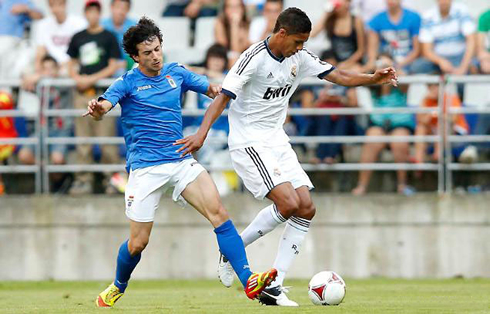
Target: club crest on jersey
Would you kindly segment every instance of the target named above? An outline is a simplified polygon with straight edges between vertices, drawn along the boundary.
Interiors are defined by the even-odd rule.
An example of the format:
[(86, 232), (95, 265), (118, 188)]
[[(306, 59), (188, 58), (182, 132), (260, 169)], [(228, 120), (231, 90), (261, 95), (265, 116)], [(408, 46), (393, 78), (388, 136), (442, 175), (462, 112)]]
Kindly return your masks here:
[(133, 197), (132, 195), (128, 197), (127, 203), (127, 207), (130, 208), (134, 200), (134, 195)]
[(281, 176), (281, 170), (280, 172), (279, 168), (275, 168), (273, 173), (275, 177)]
[(172, 88), (177, 88), (177, 85), (173, 79), (170, 75), (166, 75), (166, 79), (167, 79)]
[(294, 77), (298, 76), (297, 75), (297, 65), (294, 64), (291, 69), (291, 75)]

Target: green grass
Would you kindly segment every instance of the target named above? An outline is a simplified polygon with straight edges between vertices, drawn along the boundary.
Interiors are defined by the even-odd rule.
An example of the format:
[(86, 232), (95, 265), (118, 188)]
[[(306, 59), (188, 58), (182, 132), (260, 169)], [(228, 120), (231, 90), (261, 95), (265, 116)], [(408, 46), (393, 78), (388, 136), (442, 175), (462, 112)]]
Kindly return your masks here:
[(107, 282), (6, 282), (0, 283), (0, 313), (108, 313), (105, 311), (131, 313), (229, 313), (233, 314), (244, 313), (490, 313), (490, 280), (486, 279), (465, 280), (461, 279), (443, 280), (406, 280), (373, 279), (369, 280), (347, 280), (347, 294), (341, 306), (324, 307), (311, 305), (307, 295), (307, 281), (288, 281), (293, 287), (289, 296), (300, 304), (300, 308), (276, 308), (261, 306), (255, 301), (249, 301), (237, 285), (227, 290), (219, 282), (203, 280), (195, 281), (132, 281), (125, 296), (119, 301), (114, 309), (97, 309), (94, 302), (96, 295), (106, 287)]

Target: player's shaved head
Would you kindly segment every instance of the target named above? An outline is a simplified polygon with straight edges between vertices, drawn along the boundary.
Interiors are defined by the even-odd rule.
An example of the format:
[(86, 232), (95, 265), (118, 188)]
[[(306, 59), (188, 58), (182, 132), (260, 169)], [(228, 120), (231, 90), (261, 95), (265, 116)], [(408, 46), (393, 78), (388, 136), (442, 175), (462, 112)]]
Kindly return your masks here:
[(142, 17), (139, 21), (137, 25), (130, 27), (124, 35), (123, 40), (123, 48), (134, 60), (134, 56), (138, 56), (138, 49), (137, 45), (141, 43), (154, 41), (157, 37), (161, 45), (163, 38), (162, 34), (160, 30), (152, 20), (146, 17)]
[(309, 18), (305, 12), (296, 7), (292, 7), (283, 11), (278, 17), (274, 28), (273, 33), (276, 33), (280, 31), (280, 29), (285, 29), (289, 35), (298, 34), (310, 33), (312, 26), (311, 22)]

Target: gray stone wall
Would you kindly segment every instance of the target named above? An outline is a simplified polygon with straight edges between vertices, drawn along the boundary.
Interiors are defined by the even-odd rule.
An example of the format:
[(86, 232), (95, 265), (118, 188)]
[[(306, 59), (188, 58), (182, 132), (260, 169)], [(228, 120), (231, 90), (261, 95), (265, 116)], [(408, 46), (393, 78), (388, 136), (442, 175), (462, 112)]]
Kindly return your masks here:
[[(289, 276), (296, 278), (307, 278), (320, 270), (334, 270), (346, 277), (359, 278), (378, 276), (409, 278), (445, 278), (457, 276), (472, 277), (490, 277), (490, 215), (488, 195), (440, 197), (434, 194), (420, 194), (412, 197), (384, 194), (355, 197), (348, 195), (313, 194), (318, 211), (300, 254), (294, 263)], [(125, 216), (123, 197), (92, 196), (80, 198), (31, 196), (27, 197), (0, 197), (0, 280), (78, 280), (113, 279), (116, 257), (119, 246), (128, 236), (128, 223)], [(143, 279), (182, 278), (216, 278), (218, 251), (215, 236), (209, 223), (190, 207), (181, 208), (167, 199), (162, 199), (149, 244), (132, 278)], [(237, 194), (226, 197), (223, 201), (238, 229), (242, 230), (267, 203), (256, 201), (250, 195)], [(252, 269), (262, 270), (271, 267), (274, 261), (282, 227), (249, 246), (247, 250)]]

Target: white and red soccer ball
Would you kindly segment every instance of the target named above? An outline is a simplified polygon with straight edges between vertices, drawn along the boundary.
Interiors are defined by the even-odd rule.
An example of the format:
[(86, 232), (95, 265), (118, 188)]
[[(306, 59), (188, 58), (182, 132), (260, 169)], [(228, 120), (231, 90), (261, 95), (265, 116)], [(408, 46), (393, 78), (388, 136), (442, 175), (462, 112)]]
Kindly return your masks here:
[(308, 290), (308, 294), (311, 301), (316, 305), (337, 305), (341, 303), (345, 296), (346, 290), (346, 286), (344, 281), (339, 275), (332, 271), (323, 271), (313, 276), (309, 283)]

